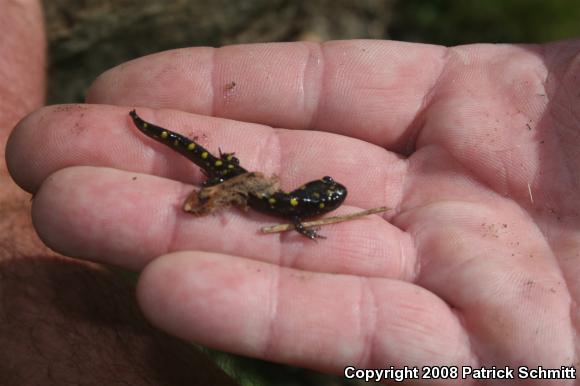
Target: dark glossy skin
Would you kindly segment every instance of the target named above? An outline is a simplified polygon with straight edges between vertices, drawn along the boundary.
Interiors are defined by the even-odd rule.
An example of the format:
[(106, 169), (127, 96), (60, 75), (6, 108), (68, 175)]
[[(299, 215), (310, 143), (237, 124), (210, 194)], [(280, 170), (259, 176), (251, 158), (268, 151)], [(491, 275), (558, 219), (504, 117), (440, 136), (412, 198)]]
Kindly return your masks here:
[[(250, 193), (246, 203), (253, 209), (269, 214), (291, 219), (298, 232), (312, 239), (322, 237), (313, 230), (304, 228), (301, 220), (324, 214), (338, 208), (343, 202), (347, 195), (347, 188), (335, 181), (330, 177), (326, 176), (318, 180), (311, 181), (300, 187), (290, 192), (279, 190), (271, 194), (264, 194), (260, 192)], [(219, 158), (214, 156), (204, 148), (196, 142), (179, 134), (152, 124), (141, 119), (133, 109), (129, 114), (137, 128), (146, 135), (170, 147), (190, 160), (200, 167), (208, 178), (203, 186), (213, 186), (232, 178), (249, 172), (239, 165), (239, 160), (231, 153), (220, 153)]]
[(248, 172), (239, 165), (239, 160), (231, 153), (221, 153), (219, 158), (215, 157), (203, 147), (196, 142), (186, 137), (179, 134), (147, 122), (140, 118), (137, 114), (135, 110), (131, 110), (130, 115), (134, 123), (139, 130), (148, 136), (170, 147), (184, 156), (201, 168), (208, 178), (203, 185), (208, 186), (218, 184), (228, 179)]

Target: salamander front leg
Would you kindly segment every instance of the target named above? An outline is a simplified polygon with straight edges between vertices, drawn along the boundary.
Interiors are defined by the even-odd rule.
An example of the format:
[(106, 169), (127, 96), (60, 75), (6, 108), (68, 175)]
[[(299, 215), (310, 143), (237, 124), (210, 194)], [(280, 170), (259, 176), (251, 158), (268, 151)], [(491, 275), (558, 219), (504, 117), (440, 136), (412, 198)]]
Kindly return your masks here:
[(316, 241), (316, 239), (325, 239), (326, 237), (321, 235), (316, 232), (316, 230), (305, 228), (301, 221), (299, 217), (294, 217), (292, 220), (294, 226), (296, 231), (304, 236), (305, 236), (312, 240)]

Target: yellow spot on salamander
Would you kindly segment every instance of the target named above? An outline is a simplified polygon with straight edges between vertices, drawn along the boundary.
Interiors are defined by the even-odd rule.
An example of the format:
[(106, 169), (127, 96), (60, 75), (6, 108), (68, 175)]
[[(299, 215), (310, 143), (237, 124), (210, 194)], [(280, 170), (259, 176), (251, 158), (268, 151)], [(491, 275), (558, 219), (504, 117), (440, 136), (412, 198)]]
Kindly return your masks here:
[(145, 130), (148, 126), (148, 123), (144, 122), (143, 123), (143, 127)]
[(233, 155), (232, 154), (228, 154), (226, 158), (228, 160), (226, 161), (231, 161), (233, 159)]
[(335, 192), (332, 190), (326, 190), (326, 195), (328, 196), (332, 196)]
[(230, 169), (233, 169), (234, 167), (234, 165), (230, 164), (229, 163), (227, 167)]
[(176, 138), (173, 143), (173, 145), (177, 147), (179, 144), (179, 142)]
[(299, 202), (298, 201), (296, 198), (292, 197), (290, 200), (290, 205), (293, 206), (297, 206)]
[(325, 207), (325, 204), (321, 202), (320, 204), (319, 202), (319, 208), (322, 209)]
[(316, 198), (320, 198), (320, 194), (317, 192), (313, 192), (313, 196)]
[(276, 203), (276, 199), (272, 197), (268, 199), (269, 204), (274, 205)]
[(166, 139), (169, 135), (170, 134), (166, 131), (162, 131), (160, 135), (160, 136), (162, 139)]
[(218, 167), (222, 165), (223, 163), (223, 161), (218, 159), (218, 160), (215, 161), (215, 166)]
[(187, 147), (188, 150), (191, 151), (195, 149), (196, 145), (195, 143), (190, 143)]
[(205, 151), (201, 153), (201, 157), (202, 159), (206, 159), (208, 156), (209, 155), (207, 151)]

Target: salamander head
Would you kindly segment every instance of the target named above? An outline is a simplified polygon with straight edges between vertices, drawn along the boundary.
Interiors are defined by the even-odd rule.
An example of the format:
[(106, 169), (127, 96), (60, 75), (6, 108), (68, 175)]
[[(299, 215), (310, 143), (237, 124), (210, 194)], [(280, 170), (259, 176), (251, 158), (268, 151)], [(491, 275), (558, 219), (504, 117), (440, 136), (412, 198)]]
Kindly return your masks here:
[(344, 201), (347, 195), (347, 190), (345, 186), (335, 181), (330, 176), (326, 176), (320, 179), (312, 181), (306, 184), (301, 188), (296, 191), (302, 206), (302, 215), (307, 217), (323, 214), (329, 212), (339, 207)]
[(343, 203), (347, 195), (347, 191), (346, 187), (339, 183), (335, 181), (329, 176), (324, 176), (321, 181), (323, 182), (324, 190), (321, 200), (322, 203), (325, 203), (325, 209), (330, 208), (323, 212), (325, 212), (336, 209), (338, 207)]

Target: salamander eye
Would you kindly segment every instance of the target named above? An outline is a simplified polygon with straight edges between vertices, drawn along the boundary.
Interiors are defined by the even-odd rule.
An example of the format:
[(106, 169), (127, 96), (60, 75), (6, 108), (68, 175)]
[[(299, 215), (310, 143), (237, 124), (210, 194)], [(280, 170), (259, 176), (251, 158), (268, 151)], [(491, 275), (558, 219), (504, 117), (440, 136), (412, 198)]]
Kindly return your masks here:
[(324, 176), (322, 179), (322, 181), (328, 184), (334, 184), (334, 181), (332, 177), (328, 176)]

